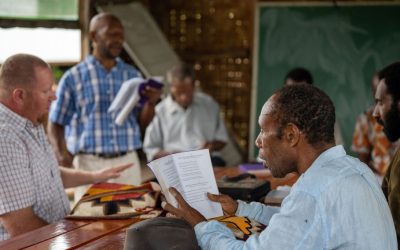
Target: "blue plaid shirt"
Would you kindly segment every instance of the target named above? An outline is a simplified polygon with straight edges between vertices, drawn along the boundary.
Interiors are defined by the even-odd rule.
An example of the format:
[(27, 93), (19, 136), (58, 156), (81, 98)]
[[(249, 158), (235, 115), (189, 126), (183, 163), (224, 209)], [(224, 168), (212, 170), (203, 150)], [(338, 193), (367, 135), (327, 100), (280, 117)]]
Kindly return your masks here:
[(135, 109), (125, 122), (120, 126), (114, 123), (116, 114), (106, 112), (114, 99), (123, 82), (134, 77), (140, 76), (140, 74), (136, 69), (117, 58), (117, 64), (108, 72), (94, 56), (88, 56), (85, 60), (72, 68), (65, 73), (60, 81), (56, 94), (58, 99), (52, 103), (49, 117), (50, 121), (65, 126), (65, 135), (68, 150), (73, 154), (80, 152), (93, 153), (114, 153), (131, 151), (141, 147), (141, 139), (140, 128), (137, 119), (139, 110)]

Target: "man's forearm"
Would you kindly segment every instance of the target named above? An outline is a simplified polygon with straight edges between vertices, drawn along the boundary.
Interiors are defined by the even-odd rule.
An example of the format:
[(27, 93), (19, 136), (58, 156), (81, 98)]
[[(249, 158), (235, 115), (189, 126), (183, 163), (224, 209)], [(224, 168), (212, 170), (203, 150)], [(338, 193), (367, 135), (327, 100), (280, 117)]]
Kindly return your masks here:
[(48, 223), (43, 220), (34, 213), (32, 207), (28, 207), (19, 210), (10, 212), (6, 214), (0, 215), (0, 221), (10, 236), (10, 237), (14, 237), (21, 234), (37, 229), (48, 224)]
[(152, 103), (148, 101), (149, 102), (146, 102), (141, 111), (139, 117), (140, 126), (142, 133), (143, 133), (152, 120), (155, 114), (155, 103)]
[(91, 172), (87, 171), (80, 170), (67, 168), (63, 167), (60, 167), (61, 177), (65, 188), (78, 186), (87, 184), (91, 184), (101, 182), (107, 181), (109, 179), (114, 178), (118, 178), (122, 172), (129, 168), (134, 164), (129, 163), (123, 165), (115, 166)]
[(48, 137), (51, 144), (52, 145), (56, 155), (59, 165), (67, 167), (71, 167), (72, 165), (72, 160), (73, 156), (68, 152), (64, 136), (64, 126), (54, 123), (49, 121), (48, 126)]
[(73, 169), (62, 167), (60, 167), (60, 171), (62, 180), (63, 182), (64, 188), (76, 187), (77, 186), (83, 185), (90, 184), (95, 182), (95, 178), (93, 173), (91, 172)]

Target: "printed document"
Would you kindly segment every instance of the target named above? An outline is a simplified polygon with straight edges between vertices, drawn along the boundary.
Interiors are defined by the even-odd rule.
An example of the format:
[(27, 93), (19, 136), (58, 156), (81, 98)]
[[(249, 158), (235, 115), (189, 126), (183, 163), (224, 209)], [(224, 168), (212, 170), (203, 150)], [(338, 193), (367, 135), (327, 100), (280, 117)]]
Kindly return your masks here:
[(222, 216), (223, 214), (222, 208), (220, 203), (209, 200), (207, 196), (207, 192), (214, 194), (219, 194), (211, 162), (209, 150), (207, 149), (203, 149), (201, 150), (191, 151), (172, 154), (155, 160), (147, 164), (152, 170), (156, 177), (166, 198), (167, 202), (176, 207), (177, 207), (177, 203), (175, 199), (168, 190), (170, 187), (174, 187), (180, 192), (187, 203), (201, 213), (206, 219)]

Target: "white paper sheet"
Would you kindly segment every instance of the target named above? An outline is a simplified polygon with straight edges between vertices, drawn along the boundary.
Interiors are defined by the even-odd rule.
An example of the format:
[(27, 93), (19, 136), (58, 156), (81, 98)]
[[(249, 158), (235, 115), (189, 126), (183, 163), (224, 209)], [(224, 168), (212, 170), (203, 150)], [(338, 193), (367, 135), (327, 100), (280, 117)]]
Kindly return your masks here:
[(145, 81), (142, 77), (137, 77), (128, 80), (123, 83), (115, 98), (109, 107), (108, 112), (116, 112), (116, 116), (115, 123), (118, 125), (122, 125), (125, 120), (130, 113), (139, 101), (140, 97), (139, 92), (138, 94), (139, 85)]
[(151, 168), (159, 182), (165, 196), (168, 202), (177, 207), (177, 203), (168, 190), (169, 187), (175, 187), (182, 195), (188, 204), (197, 210), (207, 219), (224, 215), (220, 203), (210, 201), (207, 196), (207, 192), (214, 194), (219, 194), (213, 171), (208, 149), (199, 150), (173, 154), (153, 161), (147, 164)]

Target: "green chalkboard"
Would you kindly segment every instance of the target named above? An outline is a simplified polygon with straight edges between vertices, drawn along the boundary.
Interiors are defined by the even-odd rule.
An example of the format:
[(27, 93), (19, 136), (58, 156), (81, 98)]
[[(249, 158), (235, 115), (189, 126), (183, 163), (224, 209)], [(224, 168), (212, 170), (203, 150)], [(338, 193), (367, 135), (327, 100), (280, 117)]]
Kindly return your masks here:
[[(258, 132), (257, 118), (264, 103), (276, 89), (282, 86), (285, 75), (292, 68), (301, 66), (310, 70), (314, 78), (314, 84), (324, 90), (332, 99), (336, 108), (336, 116), (341, 128), (346, 150), (350, 152), (351, 139), (357, 115), (368, 108), (374, 102), (370, 88), (370, 79), (374, 72), (387, 64), (400, 59), (400, 5), (378, 5), (380, 4), (334, 6), (330, 4), (286, 6), (258, 4), (256, 14), (255, 67), (253, 92), (257, 98), (253, 101), (252, 114), (253, 140)], [(254, 156), (257, 151), (252, 148), (250, 155)]]

